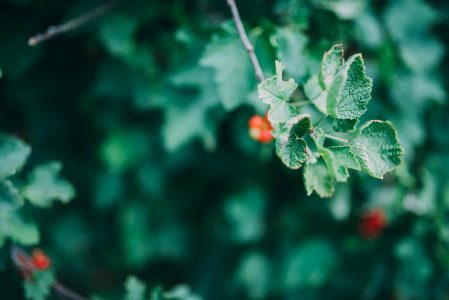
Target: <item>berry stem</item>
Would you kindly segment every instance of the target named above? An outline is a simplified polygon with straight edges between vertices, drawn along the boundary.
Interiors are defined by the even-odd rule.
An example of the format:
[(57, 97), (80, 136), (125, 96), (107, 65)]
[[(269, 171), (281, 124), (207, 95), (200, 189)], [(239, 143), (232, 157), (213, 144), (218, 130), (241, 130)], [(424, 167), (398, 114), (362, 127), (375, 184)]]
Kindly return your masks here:
[(341, 138), (333, 135), (327, 134), (325, 134), (325, 137), (331, 139), (344, 143), (348, 143), (350, 141), (347, 139)]
[(294, 102), (288, 103), (294, 106), (299, 107), (304, 106), (310, 104), (310, 101), (296, 101)]

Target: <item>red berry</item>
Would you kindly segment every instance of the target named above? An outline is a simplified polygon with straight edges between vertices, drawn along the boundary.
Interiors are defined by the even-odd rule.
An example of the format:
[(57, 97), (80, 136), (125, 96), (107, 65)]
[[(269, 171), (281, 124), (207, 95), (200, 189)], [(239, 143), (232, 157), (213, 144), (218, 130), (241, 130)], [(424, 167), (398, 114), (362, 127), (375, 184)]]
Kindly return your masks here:
[(259, 141), (261, 143), (268, 143), (272, 141), (273, 139), (271, 132), (272, 128), (271, 124), (268, 119), (266, 114), (264, 117), (258, 115), (254, 115), (249, 121), (249, 129), (250, 127), (249, 133), (252, 139)]
[(258, 140), (259, 140), (260, 143), (267, 143), (271, 142), (273, 138), (270, 130), (263, 130), (260, 135)]
[(251, 117), (249, 121), (249, 127), (252, 128), (260, 128), (262, 127), (264, 123), (264, 119), (260, 116), (258, 115), (254, 115), (256, 116)]
[(387, 222), (385, 214), (382, 209), (371, 209), (363, 215), (360, 221), (359, 226), (359, 231), (362, 236), (369, 239), (373, 239), (378, 237), (386, 226)]
[(35, 267), (40, 270), (44, 270), (49, 268), (50, 266), (50, 260), (48, 257), (42, 250), (38, 249), (34, 249), (32, 253), (32, 262)]

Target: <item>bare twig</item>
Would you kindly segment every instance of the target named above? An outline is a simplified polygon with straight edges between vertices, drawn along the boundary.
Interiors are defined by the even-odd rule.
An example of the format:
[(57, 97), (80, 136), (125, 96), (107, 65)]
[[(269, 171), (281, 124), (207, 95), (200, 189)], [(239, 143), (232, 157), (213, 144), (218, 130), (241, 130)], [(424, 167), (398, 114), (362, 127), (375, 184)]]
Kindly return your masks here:
[(263, 81), (265, 78), (261, 67), (258, 59), (254, 51), (254, 48), (249, 39), (244, 28), (242, 21), (240, 17), (238, 9), (236, 5), (235, 0), (226, 0), (231, 10), (232, 15), (237, 29), (241, 40), (245, 48), (248, 52), (249, 56), (255, 72), (255, 75), (258, 81)]
[[(31, 256), (29, 254), (19, 247), (13, 246), (10, 252), (12, 260), (16, 267), (24, 276), (26, 280), (30, 280), (33, 273), (39, 270), (34, 266)], [(87, 298), (82, 296), (60, 283), (59, 281), (55, 280), (52, 287), (56, 293), (61, 299), (74, 300), (87, 300)]]
[(123, 1), (124, 0), (114, 0), (99, 6), (88, 12), (74, 19), (68, 21), (62, 24), (48, 27), (46, 32), (38, 34), (28, 39), (28, 46), (35, 46), (39, 44), (44, 41), (48, 40), (54, 37), (67, 32), (75, 29), (79, 27), (92, 20), (101, 16), (110, 10)]

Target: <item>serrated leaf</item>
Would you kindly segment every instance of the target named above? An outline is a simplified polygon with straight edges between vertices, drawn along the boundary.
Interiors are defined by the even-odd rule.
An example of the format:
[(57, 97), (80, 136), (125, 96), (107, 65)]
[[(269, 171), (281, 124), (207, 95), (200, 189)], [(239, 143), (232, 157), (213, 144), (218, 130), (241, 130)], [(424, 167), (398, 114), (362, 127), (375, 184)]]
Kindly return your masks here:
[(302, 137), (310, 131), (312, 126), (311, 122), (311, 118), (309, 114), (304, 114), (296, 117), (292, 119), (287, 122), (286, 127), (290, 129), (283, 134), (278, 137), (276, 141), (276, 153), (278, 156), (286, 166), (292, 169), (299, 169), (308, 157), (307, 149), (307, 145)]
[(320, 67), (319, 80), (320, 85), (323, 90), (329, 89), (333, 81), (336, 74), (343, 65), (344, 61), (343, 57), (343, 53), (344, 53), (342, 44), (337, 44), (339, 45), (334, 45), (331, 49), (325, 52), (321, 61)]
[(289, 137), (287, 141), (283, 141), (280, 139), (276, 139), (276, 153), (278, 156), (287, 167), (291, 169), (299, 169), (307, 158), (308, 158), (308, 154), (306, 149), (307, 145), (305, 141), (301, 138)]
[(374, 120), (366, 123), (359, 128), (351, 139), (350, 142), (354, 153), (357, 157), (363, 171), (373, 177), (382, 179), (384, 174), (392, 170), (400, 164), (403, 153), (403, 149), (399, 143), (396, 130), (390, 122)]
[(349, 176), (348, 168), (359, 170), (361, 169), (360, 165), (355, 155), (352, 151), (350, 146), (344, 145), (346, 146), (335, 146), (327, 148), (321, 148), (320, 152), (332, 176), (339, 182), (345, 182)]
[(125, 296), (125, 300), (144, 300), (146, 299), (145, 295), (146, 291), (146, 285), (135, 277), (133, 276), (129, 276), (126, 281), (125, 284), (126, 293)]
[(306, 189), (307, 193), (310, 196), (315, 191), (320, 197), (324, 198), (328, 198), (332, 196), (335, 190), (334, 185), (334, 180), (331, 174), (325, 165), (321, 160), (313, 161), (310, 160), (305, 163), (303, 176)]
[(356, 119), (363, 115), (366, 112), (368, 103), (371, 98), (372, 83), (372, 79), (367, 77), (363, 60), (361, 54), (357, 54), (350, 57), (336, 75), (327, 95), (327, 112), (333, 117), (339, 119)]
[(2, 134), (0, 136), (0, 178), (4, 178), (12, 175), (19, 171), (22, 168), (31, 152), (31, 148), (20, 140), (16, 138)]
[(271, 107), (268, 112), (268, 118), (272, 124), (277, 124), (285, 122), (297, 115), (297, 108), (289, 103), (289, 102), (294, 92), (299, 85), (291, 79), (287, 81), (282, 80), (282, 76), (284, 65), (278, 61), (276, 61), (276, 75), (261, 82), (258, 86), (259, 97), (267, 104)]
[(244, 103), (249, 93), (253, 90), (254, 83), (254, 73), (247, 52), (244, 48), (237, 34), (231, 36), (221, 37), (215, 37), (207, 47), (200, 60), (200, 65), (212, 68), (214, 73), (214, 80), (217, 85), (219, 94), (223, 105), (226, 110), (231, 110)]
[(66, 204), (72, 200), (75, 195), (75, 191), (72, 185), (66, 180), (60, 177), (59, 174), (62, 168), (61, 162), (51, 162), (46, 164), (36, 167), (30, 175), (28, 182), (23, 188), (22, 191), (23, 196), (29, 200), (33, 204), (40, 207), (50, 207), (56, 200)]
[(26, 299), (35, 300), (43, 300), (47, 299), (50, 295), (52, 286), (55, 280), (53, 272), (50, 270), (43, 271), (37, 271), (33, 272), (32, 278), (24, 281), (24, 285), (25, 295)]
[(359, 119), (334, 119), (333, 124), (333, 130), (337, 132), (346, 132), (355, 130), (355, 128), (357, 124), (359, 121)]

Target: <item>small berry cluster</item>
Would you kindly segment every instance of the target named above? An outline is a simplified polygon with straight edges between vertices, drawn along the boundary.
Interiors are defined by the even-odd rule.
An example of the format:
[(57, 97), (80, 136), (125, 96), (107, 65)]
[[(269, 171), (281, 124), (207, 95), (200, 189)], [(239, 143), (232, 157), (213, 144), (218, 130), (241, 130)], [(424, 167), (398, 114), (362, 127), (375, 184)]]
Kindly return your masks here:
[(250, 118), (249, 123), (249, 134), (251, 138), (262, 143), (270, 143), (273, 139), (272, 133), (271, 132), (273, 128), (272, 128), (271, 124), (266, 115), (263, 117), (259, 115), (255, 115)]
[(359, 231), (362, 236), (368, 239), (373, 239), (379, 237), (382, 232), (387, 224), (387, 219), (385, 214), (382, 209), (375, 208), (368, 211), (362, 215), (359, 225)]

